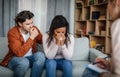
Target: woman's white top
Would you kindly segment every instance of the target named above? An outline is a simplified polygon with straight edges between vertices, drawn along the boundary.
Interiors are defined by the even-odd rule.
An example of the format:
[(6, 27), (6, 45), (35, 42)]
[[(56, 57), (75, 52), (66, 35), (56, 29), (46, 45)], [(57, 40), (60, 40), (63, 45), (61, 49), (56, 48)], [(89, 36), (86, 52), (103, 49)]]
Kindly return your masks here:
[(48, 59), (57, 59), (64, 58), (68, 60), (70, 60), (73, 54), (74, 41), (74, 37), (71, 35), (69, 35), (70, 41), (69, 43), (68, 41), (68, 47), (64, 44), (65, 45), (61, 46), (56, 45), (56, 41), (55, 38), (52, 40), (50, 45), (48, 48), (48, 42), (47, 41), (48, 37), (49, 37), (47, 33), (45, 34), (44, 34), (42, 39), (43, 41), (43, 46), (45, 54)]

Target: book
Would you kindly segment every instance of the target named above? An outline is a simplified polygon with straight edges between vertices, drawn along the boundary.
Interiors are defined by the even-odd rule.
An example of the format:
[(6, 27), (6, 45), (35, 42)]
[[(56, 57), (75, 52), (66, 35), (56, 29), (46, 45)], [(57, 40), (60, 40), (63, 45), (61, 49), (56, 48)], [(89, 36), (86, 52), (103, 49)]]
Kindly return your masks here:
[(97, 67), (96, 63), (95, 65), (91, 64), (88, 64), (87, 67), (88, 68), (99, 73), (106, 72), (110, 72), (108, 70)]

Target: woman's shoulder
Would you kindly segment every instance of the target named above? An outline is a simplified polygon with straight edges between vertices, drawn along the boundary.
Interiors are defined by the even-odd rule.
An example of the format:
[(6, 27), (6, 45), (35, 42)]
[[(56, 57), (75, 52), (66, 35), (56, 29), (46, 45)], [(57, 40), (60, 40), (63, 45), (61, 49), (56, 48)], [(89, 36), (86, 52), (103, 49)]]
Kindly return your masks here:
[(70, 39), (74, 39), (74, 36), (72, 34), (68, 34), (68, 35)]

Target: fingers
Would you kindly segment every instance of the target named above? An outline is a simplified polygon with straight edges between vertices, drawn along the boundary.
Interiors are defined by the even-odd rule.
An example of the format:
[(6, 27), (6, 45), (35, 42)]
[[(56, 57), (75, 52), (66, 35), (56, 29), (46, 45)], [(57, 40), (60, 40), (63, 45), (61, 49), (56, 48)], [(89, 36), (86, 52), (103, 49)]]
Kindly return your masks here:
[(105, 66), (101, 63), (97, 64), (98, 67), (105, 69)]
[(61, 46), (64, 45), (65, 37), (66, 36), (62, 33), (55, 33), (54, 35), (56, 40), (56, 44)]
[(65, 38), (65, 34), (62, 33), (61, 36), (64, 41), (66, 37)]
[(38, 30), (35, 28), (35, 27), (32, 27), (30, 31)]
[(55, 34), (56, 41), (57, 40), (61, 39), (60, 38), (60, 34), (56, 33), (58, 34)]
[(96, 58), (95, 62), (96, 61), (97, 62), (102, 61), (106, 61), (102, 58)]
[(34, 31), (34, 28), (31, 28), (31, 31)]
[(30, 29), (30, 37), (33, 39), (39, 35), (37, 34), (39, 34), (37, 29), (34, 27)]
[(31, 27), (31, 32), (29, 33), (38, 34), (38, 30), (34, 27), (32, 29)]
[(105, 59), (101, 58), (96, 58), (96, 62), (100, 62), (96, 65), (99, 67), (105, 69), (108, 65), (108, 63)]

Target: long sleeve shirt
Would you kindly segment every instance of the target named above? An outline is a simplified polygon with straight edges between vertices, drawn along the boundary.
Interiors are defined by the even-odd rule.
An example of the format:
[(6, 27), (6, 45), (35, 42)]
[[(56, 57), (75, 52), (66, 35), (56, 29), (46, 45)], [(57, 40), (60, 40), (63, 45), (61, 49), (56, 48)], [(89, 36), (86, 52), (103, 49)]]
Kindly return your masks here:
[(48, 59), (57, 59), (64, 58), (70, 60), (73, 54), (74, 41), (74, 37), (71, 35), (69, 35), (70, 41), (69, 43), (68, 41), (68, 46), (65, 45), (65, 44), (62, 46), (55, 45), (57, 44), (55, 43), (56, 41), (54, 37), (52, 41), (51, 42), (51, 43), (49, 47), (48, 46), (47, 40), (49, 36), (47, 35), (49, 34), (44, 34), (43, 37), (42, 41), (43, 39), (43, 45), (45, 54)]
[(8, 35), (8, 46), (9, 50), (3, 61), (0, 63), (0, 65), (7, 66), (7, 65), (9, 61), (13, 56), (22, 57), (28, 52), (31, 47), (32, 49), (32, 53), (38, 52), (37, 51), (36, 45), (37, 43), (42, 44), (42, 35), (40, 31), (39, 31), (37, 27), (36, 27), (39, 33), (39, 35), (33, 40), (30, 38), (28, 38), (26, 42), (25, 42), (21, 33), (19, 30), (19, 26), (14, 26), (13, 28), (9, 30)]
[(113, 22), (111, 29), (112, 43), (113, 55), (113, 59), (114, 71), (117, 76), (118, 77), (120, 77), (120, 19), (117, 19), (117, 20)]

